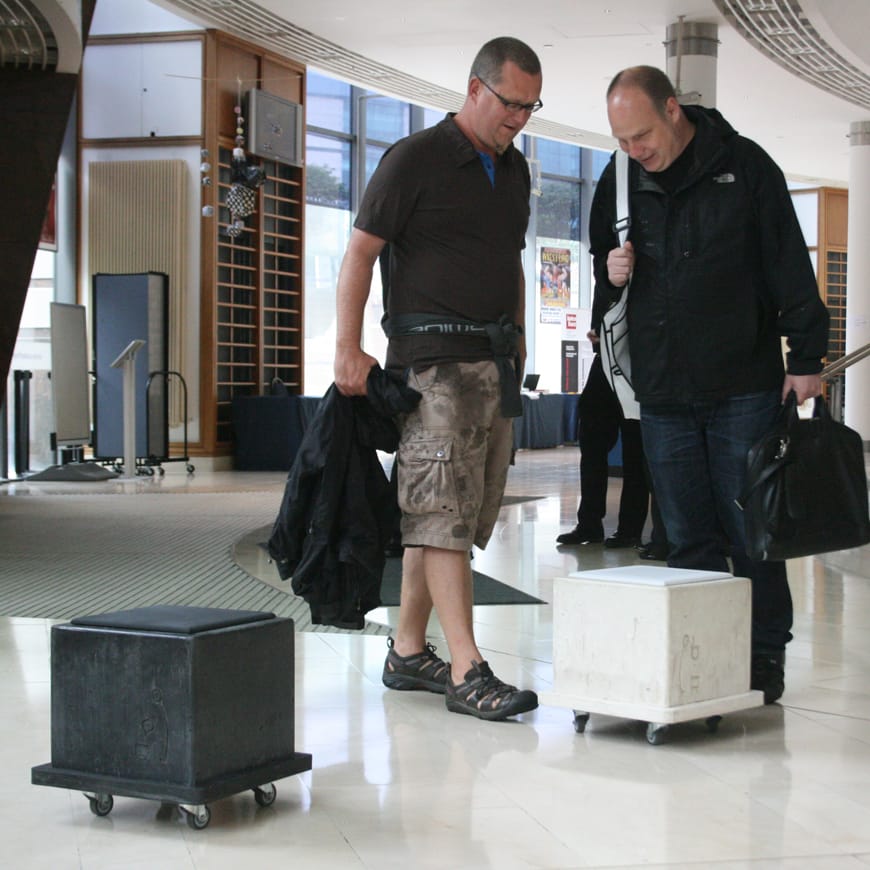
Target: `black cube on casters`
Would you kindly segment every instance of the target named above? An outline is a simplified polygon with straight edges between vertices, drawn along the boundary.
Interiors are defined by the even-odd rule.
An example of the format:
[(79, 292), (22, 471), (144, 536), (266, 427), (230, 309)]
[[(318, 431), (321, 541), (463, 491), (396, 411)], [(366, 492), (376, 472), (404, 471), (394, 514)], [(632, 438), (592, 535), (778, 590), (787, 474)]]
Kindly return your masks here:
[(159, 606), (81, 617), (51, 628), (51, 763), (32, 768), (32, 783), (83, 790), (97, 816), (111, 812), (113, 794), (178, 803), (192, 828), (204, 828), (211, 818), (207, 803), (251, 788), (259, 805), (272, 804), (276, 793), (271, 781), (312, 769), (311, 754), (294, 752), (294, 622), (265, 612), (177, 606)]

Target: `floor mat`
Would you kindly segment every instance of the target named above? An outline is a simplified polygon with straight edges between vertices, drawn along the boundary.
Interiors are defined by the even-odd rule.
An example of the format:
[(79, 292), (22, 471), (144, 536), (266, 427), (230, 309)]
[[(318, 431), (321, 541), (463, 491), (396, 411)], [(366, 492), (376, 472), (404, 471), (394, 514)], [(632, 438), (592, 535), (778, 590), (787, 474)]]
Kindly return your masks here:
[[(474, 605), (544, 604), (542, 600), (514, 588), (480, 572), (473, 571), (473, 579)], [(390, 557), (386, 561), (381, 590), (381, 599), (383, 606), (398, 606), (401, 583), (401, 557)]]
[(503, 495), (501, 503), (501, 507), (537, 500), (544, 498), (543, 496), (519, 496)]
[[(501, 582), (485, 574), (473, 570), (473, 604), (480, 605), (542, 604), (546, 602), (529, 594)], [(402, 563), (400, 556), (386, 558), (380, 596), (383, 606), (398, 606), (400, 602)], [(277, 572), (271, 562), (267, 568), (253, 566), (245, 558), (239, 557), (237, 548), (237, 562), (247, 570), (266, 582), (276, 585)], [(253, 534), (257, 535), (258, 547), (263, 553), (267, 552), (267, 538), (272, 528), (267, 527), (245, 537), (249, 541)], [(290, 581), (279, 585), (289, 589)]]

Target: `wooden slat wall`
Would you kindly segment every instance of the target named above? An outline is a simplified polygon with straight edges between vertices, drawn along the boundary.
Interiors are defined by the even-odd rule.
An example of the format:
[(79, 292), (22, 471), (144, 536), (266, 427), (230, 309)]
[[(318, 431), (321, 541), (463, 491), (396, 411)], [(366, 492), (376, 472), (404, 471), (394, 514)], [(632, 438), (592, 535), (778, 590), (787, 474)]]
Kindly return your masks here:
[[(169, 367), (186, 377), (183, 366), (185, 334), (183, 321), (188, 280), (186, 264), (185, 237), (188, 206), (188, 166), (183, 160), (150, 160), (146, 161), (95, 162), (89, 163), (89, 242), (88, 261), (91, 274), (159, 272), (169, 275)], [(175, 377), (169, 380), (169, 425), (180, 425), (183, 421), (183, 398)]]

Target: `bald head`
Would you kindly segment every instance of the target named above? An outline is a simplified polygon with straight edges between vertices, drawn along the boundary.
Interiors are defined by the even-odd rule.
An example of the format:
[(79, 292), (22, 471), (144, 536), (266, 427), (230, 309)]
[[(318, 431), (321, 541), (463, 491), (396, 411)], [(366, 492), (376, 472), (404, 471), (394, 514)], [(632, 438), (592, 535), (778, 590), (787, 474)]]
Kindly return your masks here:
[(689, 122), (677, 100), (673, 86), (665, 74), (655, 67), (639, 66), (623, 70), (614, 77), (607, 90), (607, 110), (612, 134), (618, 141), (620, 148), (649, 172), (660, 172), (668, 168), (686, 147), (694, 134), (694, 126)]

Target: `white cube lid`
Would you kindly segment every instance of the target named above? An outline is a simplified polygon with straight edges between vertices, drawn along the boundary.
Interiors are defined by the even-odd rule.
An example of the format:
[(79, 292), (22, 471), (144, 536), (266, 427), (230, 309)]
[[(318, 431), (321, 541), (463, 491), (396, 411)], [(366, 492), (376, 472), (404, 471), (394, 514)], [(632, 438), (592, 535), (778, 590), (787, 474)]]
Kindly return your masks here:
[(570, 579), (583, 579), (657, 586), (669, 586), (734, 578), (730, 573), (654, 566), (637, 565), (577, 572), (568, 575)]

